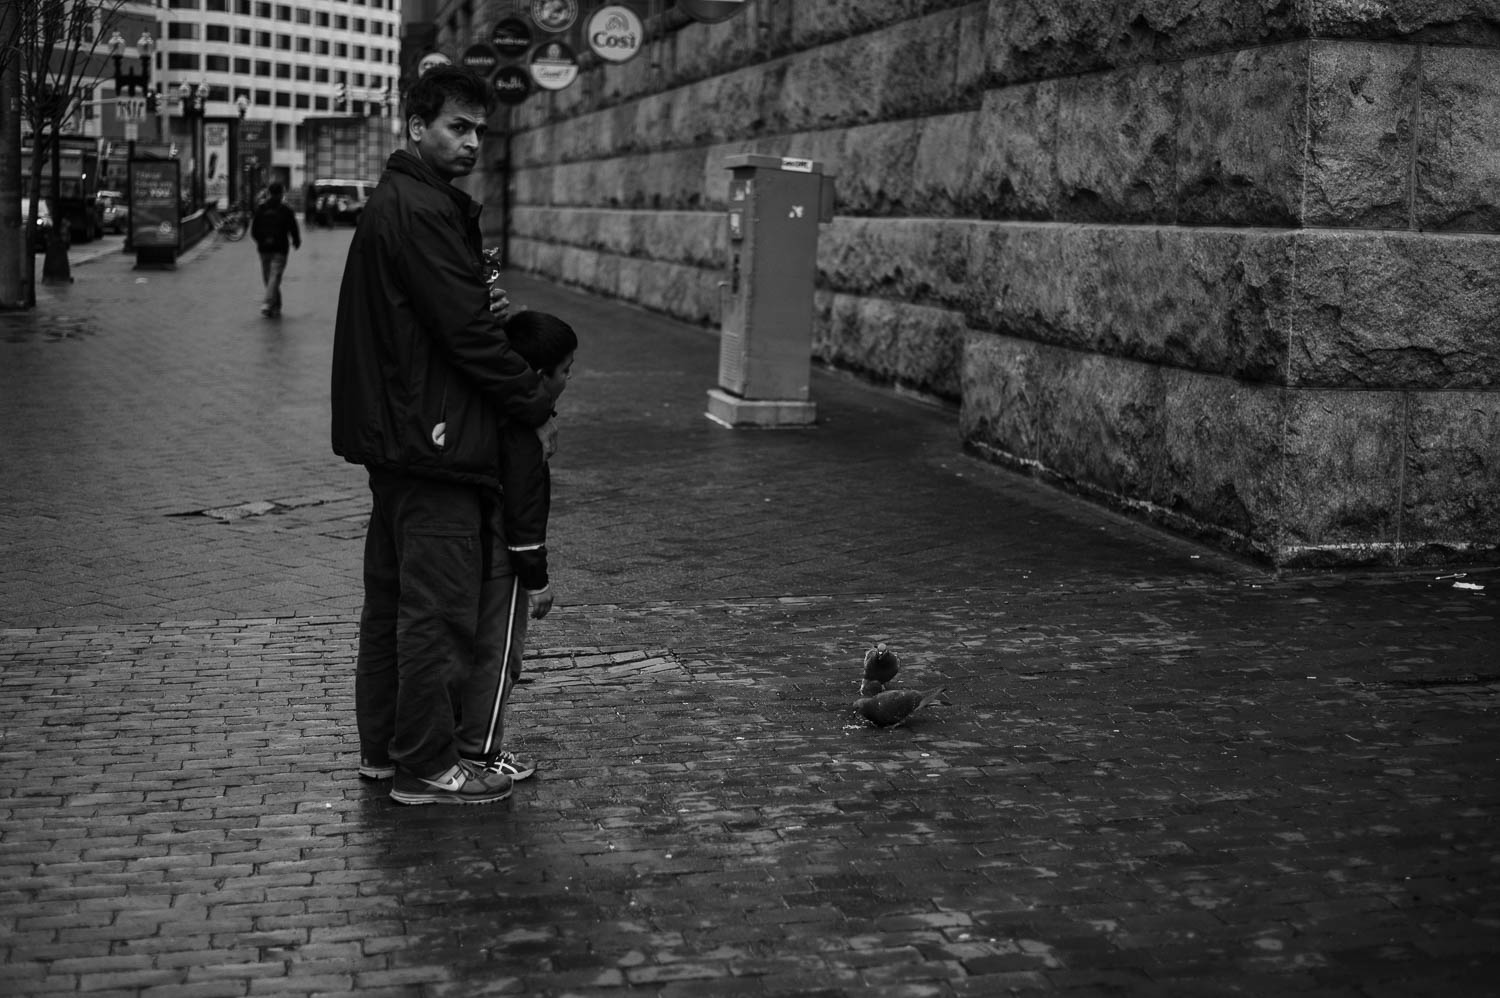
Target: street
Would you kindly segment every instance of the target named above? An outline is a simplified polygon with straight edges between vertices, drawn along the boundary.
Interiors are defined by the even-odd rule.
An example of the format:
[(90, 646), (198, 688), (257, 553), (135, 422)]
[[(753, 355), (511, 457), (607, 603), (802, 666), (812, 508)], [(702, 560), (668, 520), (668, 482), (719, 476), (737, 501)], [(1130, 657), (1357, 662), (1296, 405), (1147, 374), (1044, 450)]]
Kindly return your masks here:
[[(201, 243), (172, 271), (136, 271), (122, 252), (77, 257), (73, 285), (40, 288), (37, 311), (0, 317), (0, 758), (0, 992), (17, 995), (765, 996), (1222, 995), (1490, 995), (1500, 970), (1499, 572), (1492, 568), (1275, 575), (962, 454), (953, 413), (819, 369), (812, 379), (820, 425), (808, 430), (728, 431), (703, 416), (718, 352), (711, 332), (508, 273), (512, 300), (565, 316), (582, 339), (562, 417), (549, 540), (559, 607), (536, 626), (509, 722), (541, 770), (501, 805), (402, 809), (357, 777), (351, 678), (368, 492), (362, 472), (329, 452), (327, 398), (333, 317), (349, 228), (310, 231), (288, 266), (280, 321), (259, 315), (260, 268), (251, 243)], [(851, 712), (863, 650), (882, 640), (902, 654), (901, 688), (946, 687), (945, 700), (892, 730), (865, 728)]]

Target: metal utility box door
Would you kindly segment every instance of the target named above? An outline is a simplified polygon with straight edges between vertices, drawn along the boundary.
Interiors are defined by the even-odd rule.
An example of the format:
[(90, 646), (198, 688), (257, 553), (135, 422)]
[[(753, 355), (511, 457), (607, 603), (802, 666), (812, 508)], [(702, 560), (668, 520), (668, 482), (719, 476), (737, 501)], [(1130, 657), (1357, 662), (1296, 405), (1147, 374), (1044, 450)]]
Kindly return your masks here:
[(744, 399), (807, 400), (819, 222), (831, 220), (832, 202), (831, 180), (814, 160), (743, 154), (729, 157), (725, 165), (732, 170), (728, 208), (729, 276), (723, 287), (719, 387)]

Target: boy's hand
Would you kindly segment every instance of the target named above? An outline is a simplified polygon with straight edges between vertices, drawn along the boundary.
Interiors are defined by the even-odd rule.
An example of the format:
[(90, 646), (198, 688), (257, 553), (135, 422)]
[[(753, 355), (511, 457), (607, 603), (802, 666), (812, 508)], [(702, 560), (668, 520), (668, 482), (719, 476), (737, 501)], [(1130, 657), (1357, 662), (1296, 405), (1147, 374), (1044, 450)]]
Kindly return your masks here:
[(544, 460), (549, 460), (558, 450), (558, 431), (555, 419), (550, 419), (545, 423), (536, 429), (536, 433), (541, 443)]
[(489, 307), (491, 311), (503, 319), (511, 306), (507, 291), (496, 284), (489, 284)]
[(531, 618), (539, 620), (546, 617), (552, 608), (554, 599), (551, 587), (531, 596), (532, 605)]

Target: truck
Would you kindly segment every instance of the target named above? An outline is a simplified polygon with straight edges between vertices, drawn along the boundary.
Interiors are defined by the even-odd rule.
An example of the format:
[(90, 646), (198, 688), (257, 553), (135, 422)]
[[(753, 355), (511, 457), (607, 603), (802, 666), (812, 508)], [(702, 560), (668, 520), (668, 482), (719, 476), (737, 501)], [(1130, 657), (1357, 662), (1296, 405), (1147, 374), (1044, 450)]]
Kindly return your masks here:
[(399, 135), (392, 131), (390, 119), (343, 115), (305, 118), (305, 178), (307, 182), (304, 206), (310, 221), (316, 214), (327, 222), (357, 220), (357, 205), (362, 206), (364, 194), (378, 182), (386, 161), (398, 145)]

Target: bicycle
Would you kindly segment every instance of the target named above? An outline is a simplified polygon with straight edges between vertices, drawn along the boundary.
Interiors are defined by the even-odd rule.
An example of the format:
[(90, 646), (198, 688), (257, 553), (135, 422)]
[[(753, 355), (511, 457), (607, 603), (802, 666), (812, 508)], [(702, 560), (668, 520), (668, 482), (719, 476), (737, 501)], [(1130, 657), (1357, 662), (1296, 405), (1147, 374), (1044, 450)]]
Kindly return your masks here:
[(205, 211), (205, 217), (215, 232), (228, 241), (238, 241), (244, 237), (249, 229), (250, 213), (243, 208), (235, 208), (223, 213), (215, 207), (207, 207)]

